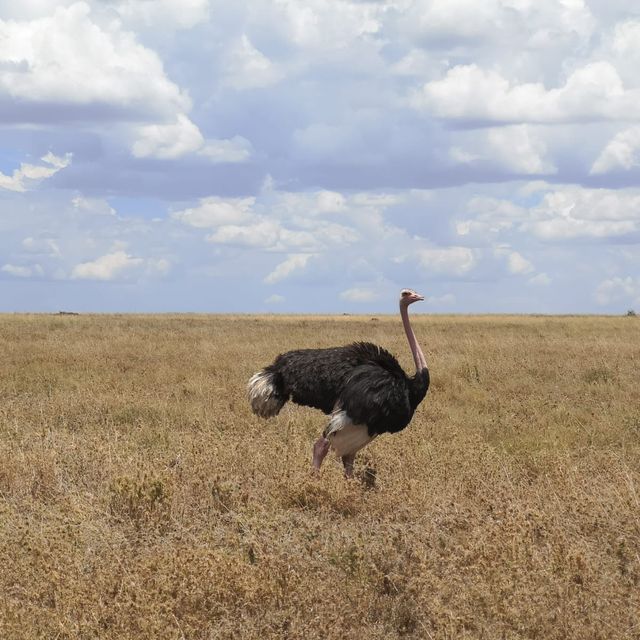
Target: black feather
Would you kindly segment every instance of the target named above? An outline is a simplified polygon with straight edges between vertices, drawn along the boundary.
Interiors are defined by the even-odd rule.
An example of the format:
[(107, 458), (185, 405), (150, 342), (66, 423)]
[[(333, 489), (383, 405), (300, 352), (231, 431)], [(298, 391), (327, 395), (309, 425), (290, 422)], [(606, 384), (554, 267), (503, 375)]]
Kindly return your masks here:
[(308, 349), (291, 351), (280, 355), (265, 370), (273, 374), (275, 391), (280, 398), (289, 399), (298, 404), (317, 408), (328, 414), (338, 407), (344, 410), (355, 424), (367, 424), (370, 435), (399, 431), (408, 425), (417, 406), (426, 394), (429, 384), (429, 371), (424, 369), (411, 378), (405, 374), (395, 357), (385, 350), (371, 343), (359, 342), (347, 346), (324, 349)]

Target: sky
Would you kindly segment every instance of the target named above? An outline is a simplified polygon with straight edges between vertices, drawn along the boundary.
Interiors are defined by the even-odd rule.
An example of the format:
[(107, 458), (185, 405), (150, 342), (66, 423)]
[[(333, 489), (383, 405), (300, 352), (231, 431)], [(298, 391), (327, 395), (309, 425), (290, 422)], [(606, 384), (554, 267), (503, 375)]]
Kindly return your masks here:
[(424, 313), (575, 313), (622, 314), (640, 307), (640, 7), (636, 0), (56, 0), (0, 0), (0, 311), (395, 313), (401, 287), (412, 287), (427, 297), (415, 310)]

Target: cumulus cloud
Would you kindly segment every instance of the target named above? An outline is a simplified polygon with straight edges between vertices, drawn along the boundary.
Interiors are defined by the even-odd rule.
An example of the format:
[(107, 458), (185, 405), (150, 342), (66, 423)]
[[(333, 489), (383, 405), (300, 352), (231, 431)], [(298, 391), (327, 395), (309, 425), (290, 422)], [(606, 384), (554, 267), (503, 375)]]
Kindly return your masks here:
[(511, 273), (519, 275), (522, 274), (528, 274), (535, 270), (530, 261), (525, 258), (519, 253), (515, 251), (513, 251), (508, 254), (508, 268)]
[(116, 212), (106, 200), (98, 198), (90, 198), (79, 195), (77, 195), (71, 200), (74, 209), (85, 214), (104, 216), (115, 216)]
[(458, 277), (466, 274), (471, 271), (476, 264), (476, 260), (473, 249), (465, 247), (453, 246), (442, 248), (426, 248), (418, 251), (418, 259), (420, 264), (425, 272), (433, 274), (441, 274)]
[(108, 4), (117, 11), (124, 21), (133, 26), (148, 28), (179, 29), (188, 29), (193, 27), (209, 18), (209, 0), (107, 0)]
[(143, 259), (134, 257), (121, 250), (113, 252), (104, 255), (92, 261), (81, 263), (75, 266), (70, 274), (73, 279), (83, 279), (109, 281), (123, 277), (144, 263)]
[(28, 278), (36, 276), (42, 276), (44, 272), (40, 264), (23, 265), (4, 264), (0, 269), (1, 272), (6, 273), (12, 276), (20, 278)]
[(526, 209), (510, 201), (484, 196), (476, 196), (471, 198), (467, 204), (465, 217), (455, 222), (455, 228), (458, 235), (462, 236), (483, 235), (496, 235), (510, 230), (520, 221), (528, 219), (528, 213)]
[(601, 61), (589, 63), (571, 73), (560, 88), (547, 89), (542, 83), (512, 83), (498, 71), (483, 69), (476, 64), (460, 65), (450, 68), (443, 78), (426, 83), (423, 88), (412, 96), (411, 103), (415, 108), (430, 112), (442, 119), (468, 121), (506, 123), (552, 123), (580, 121), (638, 119), (638, 113), (636, 107), (640, 94), (638, 89), (625, 89), (616, 68), (609, 62)]
[(253, 152), (253, 148), (250, 141), (241, 136), (235, 136), (230, 139), (207, 139), (198, 151), (198, 154), (207, 158), (214, 163), (239, 163), (244, 162), (250, 159)]
[(494, 255), (496, 258), (504, 260), (509, 274), (520, 276), (530, 275), (536, 270), (529, 259), (524, 257), (521, 253), (512, 249), (511, 247), (500, 245), (494, 248)]
[(570, 44), (586, 42), (593, 32), (596, 21), (584, 1), (550, 0), (527, 1), (487, 0), (479, 4), (473, 0), (417, 0), (405, 4), (399, 18), (399, 25), (405, 33), (433, 48), (443, 48), (451, 42), (455, 45), (480, 46), (493, 41), (503, 44), (518, 43), (534, 50), (566, 41)]
[(616, 170), (621, 170), (625, 171), (640, 166), (640, 126), (635, 126), (624, 130), (617, 133), (606, 146), (591, 167), (591, 174), (602, 174)]
[(640, 278), (635, 278), (631, 276), (621, 277), (617, 276), (603, 281), (597, 286), (594, 296), (597, 303), (602, 306), (606, 306), (615, 303), (635, 305), (640, 305)]
[[(60, 6), (51, 15), (28, 21), (0, 21), (0, 60), (5, 62), (0, 78), (0, 99), (28, 103), (44, 103), (64, 105), (109, 105), (122, 111), (131, 110), (139, 115), (152, 113), (165, 116), (185, 111), (190, 107), (190, 100), (177, 86), (166, 77), (161, 60), (156, 53), (139, 44), (132, 33), (122, 29), (117, 20), (104, 27), (91, 20), (91, 6), (85, 2), (77, 2), (68, 7)], [(15, 110), (14, 117), (20, 119), (20, 110)]]
[(358, 233), (352, 228), (323, 219), (323, 215), (332, 214), (344, 208), (346, 200), (341, 194), (322, 191), (309, 194), (300, 194), (285, 192), (274, 192), (267, 187), (258, 198), (224, 198), (214, 197), (202, 199), (197, 206), (172, 213), (172, 218), (193, 227), (213, 230), (206, 237), (207, 241), (215, 244), (292, 253), (312, 253), (334, 246), (346, 245), (356, 241)]
[(299, 193), (293, 192), (277, 192), (273, 205), (286, 216), (292, 216), (302, 218), (308, 216), (321, 216), (325, 214), (331, 214), (344, 212), (348, 210), (347, 200), (344, 195), (338, 192), (326, 190)]
[(225, 81), (228, 86), (238, 90), (253, 89), (266, 87), (274, 84), (281, 80), (284, 74), (283, 70), (255, 47), (245, 33), (229, 49), (226, 55), (225, 74)]
[(488, 134), (488, 140), (491, 152), (491, 158), (495, 160), (510, 171), (517, 173), (533, 175), (538, 174), (551, 174), (557, 171), (556, 167), (546, 158), (547, 154), (546, 144), (532, 132), (531, 127), (523, 125), (509, 127), (491, 129)]
[(11, 191), (24, 192), (40, 183), (44, 180), (51, 177), (61, 170), (68, 166), (71, 162), (72, 155), (69, 152), (62, 157), (56, 156), (50, 152), (41, 158), (44, 164), (39, 164), (21, 163), (19, 168), (13, 171), (12, 175), (8, 176), (0, 172), (0, 189), (5, 189)]
[(468, 205), (468, 212), (472, 214), (455, 222), (458, 235), (471, 237), (484, 234), (497, 237), (508, 233), (531, 234), (540, 240), (558, 242), (584, 239), (633, 238), (640, 232), (640, 194), (637, 190), (589, 189), (573, 185), (553, 186), (542, 183), (536, 186), (534, 191), (529, 194), (538, 193), (537, 202), (527, 207), (516, 205), (511, 201), (492, 198), (473, 198)]
[(195, 228), (214, 228), (219, 226), (244, 222), (252, 219), (252, 207), (255, 202), (255, 197), (225, 199), (213, 196), (201, 200), (198, 206), (171, 213), (173, 218)]
[(184, 114), (177, 114), (175, 122), (166, 124), (155, 124), (140, 126), (137, 131), (137, 137), (132, 146), (132, 153), (136, 158), (155, 157), (161, 159), (174, 159), (189, 153), (195, 152), (204, 145), (204, 139), (197, 126)]
[(294, 272), (305, 268), (312, 254), (294, 254), (289, 256), (286, 260), (278, 264), (274, 270), (265, 277), (264, 281), (268, 284), (274, 284), (289, 277)]
[(293, 0), (279, 0), (276, 4), (278, 16), (282, 21), (288, 39), (301, 48), (315, 52), (318, 48), (325, 54), (338, 50), (343, 50), (357, 41), (377, 33), (381, 28), (380, 17), (386, 7), (368, 3), (356, 3), (343, 0), (328, 4), (322, 0), (309, 0), (304, 3)]
[(530, 284), (538, 286), (546, 286), (550, 284), (553, 280), (547, 274), (543, 272), (531, 277), (528, 281)]
[(28, 253), (35, 254), (40, 254), (52, 257), (59, 257), (61, 253), (58, 243), (54, 238), (35, 238), (30, 236), (23, 239), (21, 245), (23, 250)]
[(140, 126), (134, 129), (136, 138), (131, 147), (134, 156), (140, 158), (150, 157), (167, 160), (176, 159), (189, 154), (197, 154), (206, 158), (213, 163), (234, 163), (245, 162), (251, 157), (252, 149), (251, 143), (240, 135), (230, 139), (205, 139), (196, 125), (184, 114), (177, 114), (174, 122), (168, 123), (159, 123)]
[(611, 46), (613, 52), (622, 59), (636, 58), (631, 62), (636, 62), (640, 56), (640, 20), (634, 19), (629, 20), (623, 20), (615, 25), (613, 35)]
[(293, 250), (312, 251), (317, 248), (317, 242), (312, 233), (290, 229), (275, 221), (262, 219), (251, 225), (222, 225), (213, 233), (206, 237), (210, 243), (277, 251), (289, 251)]
[(588, 189), (569, 186), (552, 190), (545, 194), (540, 203), (530, 209), (530, 221), (523, 224), (521, 229), (532, 233), (541, 239), (558, 241), (580, 238), (591, 238), (598, 239), (623, 237), (640, 231), (640, 195), (634, 191), (618, 191), (603, 189)]
[(549, 160), (547, 146), (539, 130), (530, 125), (510, 125), (512, 126), (497, 127), (464, 133), (461, 144), (450, 147), (449, 156), (456, 164), (475, 166), (494, 166), (509, 173), (529, 175), (552, 174), (557, 172), (555, 165)]

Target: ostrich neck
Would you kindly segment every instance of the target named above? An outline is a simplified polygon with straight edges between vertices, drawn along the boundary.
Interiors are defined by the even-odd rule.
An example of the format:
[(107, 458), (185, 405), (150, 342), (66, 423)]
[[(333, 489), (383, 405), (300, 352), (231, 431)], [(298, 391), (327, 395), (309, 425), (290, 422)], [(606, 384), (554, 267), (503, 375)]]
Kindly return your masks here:
[(408, 311), (408, 306), (404, 304), (400, 304), (400, 313), (407, 338), (413, 357), (417, 372), (427, 368), (426, 360), (418, 344), (409, 320)]

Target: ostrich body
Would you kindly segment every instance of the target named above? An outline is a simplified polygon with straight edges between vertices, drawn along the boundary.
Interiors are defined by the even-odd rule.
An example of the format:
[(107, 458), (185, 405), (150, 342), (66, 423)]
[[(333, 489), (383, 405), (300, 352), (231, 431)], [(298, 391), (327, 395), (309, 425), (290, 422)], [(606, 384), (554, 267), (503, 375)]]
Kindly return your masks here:
[(287, 401), (319, 409), (330, 416), (329, 423), (313, 448), (313, 468), (318, 470), (331, 447), (342, 460), (347, 478), (352, 476), (355, 454), (381, 433), (397, 433), (408, 425), (418, 405), (426, 395), (429, 384), (429, 373), (424, 356), (417, 342), (409, 321), (408, 306), (424, 297), (411, 290), (403, 289), (400, 298), (400, 313), (416, 368), (415, 376), (407, 376), (394, 356), (384, 349), (371, 343), (361, 342), (335, 348), (294, 350), (279, 355), (273, 363), (255, 374), (248, 383), (248, 395), (254, 413), (265, 418), (276, 416)]

